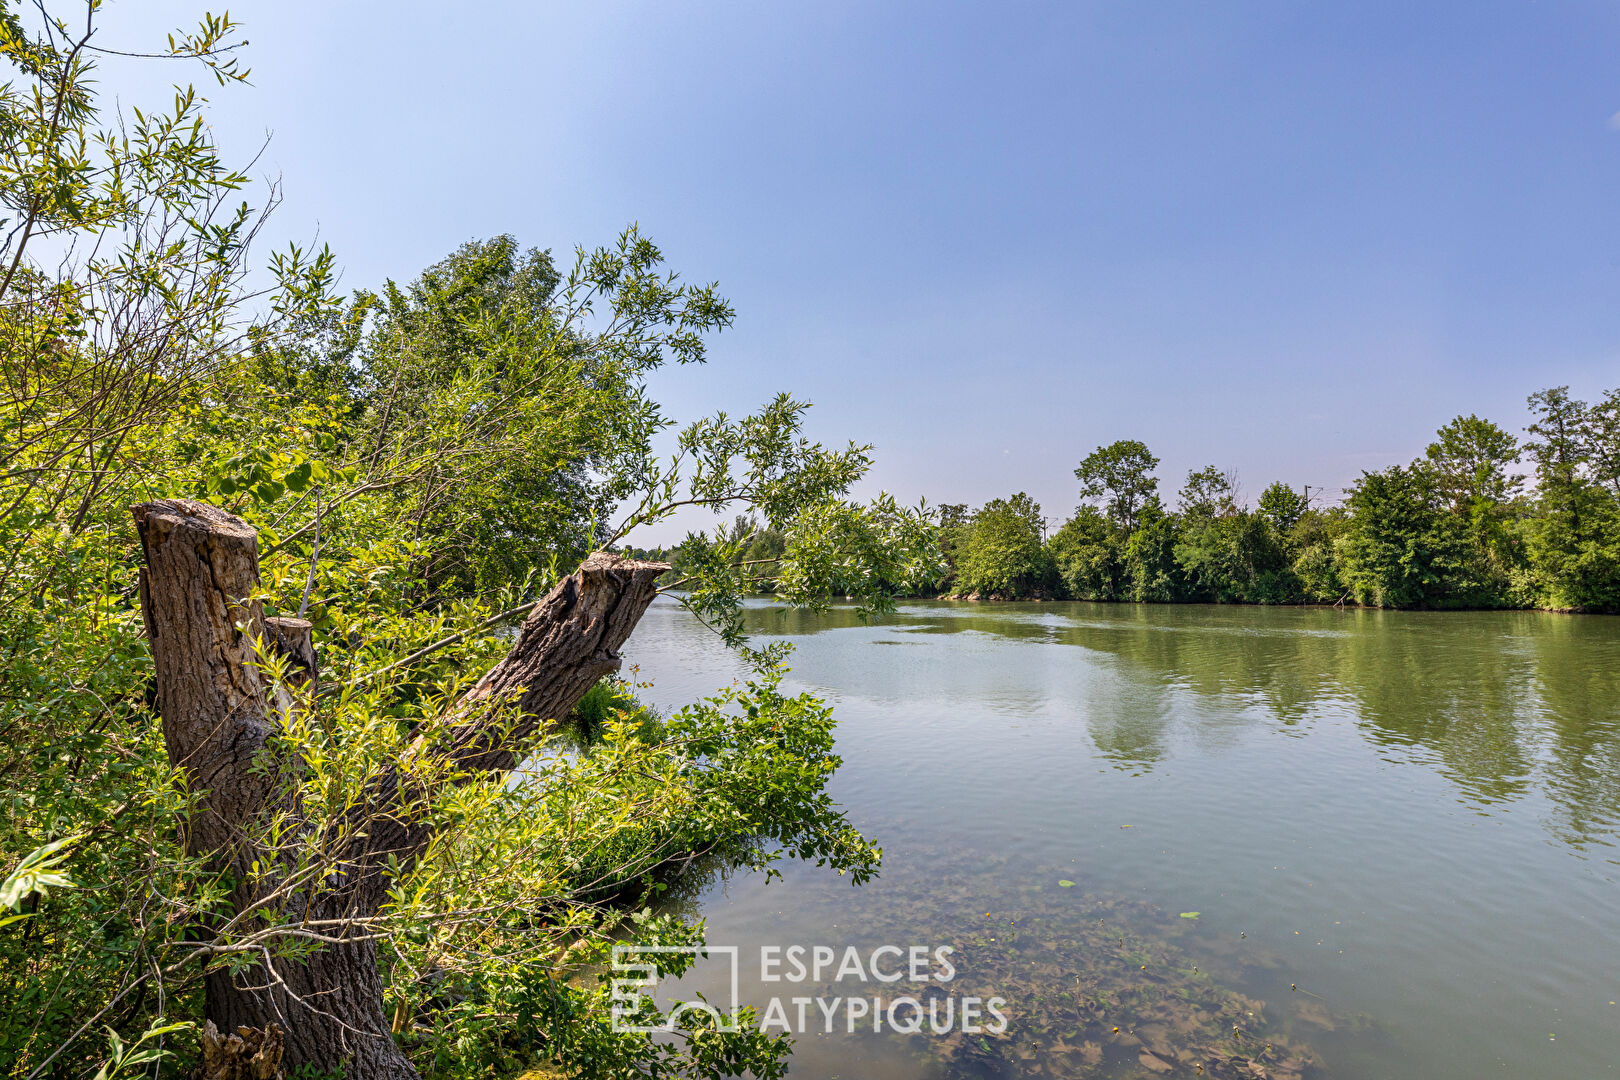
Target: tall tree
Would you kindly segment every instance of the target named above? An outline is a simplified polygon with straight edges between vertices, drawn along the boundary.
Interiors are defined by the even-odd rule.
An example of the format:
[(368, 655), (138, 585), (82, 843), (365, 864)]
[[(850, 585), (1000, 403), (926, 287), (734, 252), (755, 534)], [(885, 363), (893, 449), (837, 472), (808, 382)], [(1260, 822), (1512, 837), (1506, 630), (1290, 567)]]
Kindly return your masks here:
[(1308, 508), (1302, 495), (1283, 482), (1275, 481), (1261, 493), (1258, 505), (1259, 512), (1281, 536), (1287, 537), (1304, 515)]
[[(540, 553), (578, 560), (605, 538), (608, 519), (630, 489), (614, 474), (627, 447), (639, 447), (662, 422), (641, 381), (646, 372), (666, 362), (697, 363), (705, 359), (705, 334), (729, 326), (734, 312), (711, 285), (688, 285), (661, 268), (662, 252), (633, 228), (613, 245), (563, 274), (546, 251), (522, 250), (511, 235), (467, 243), (402, 288), (390, 281), (380, 294), (357, 293), (345, 317), (366, 327), (361, 342), (341, 358), (356, 387), (352, 437), (367, 450), (369, 466), (393, 462), (401, 477), (393, 489), (396, 505), (417, 535), (435, 538), (416, 570), (429, 587), (450, 587), (467, 592), (535, 571)], [(502, 448), (500, 453), (466, 453), (470, 445)]]
[(1589, 500), (1586, 470), (1589, 460), (1587, 451), (1588, 411), (1586, 404), (1571, 397), (1567, 385), (1541, 390), (1529, 396), (1528, 404), (1536, 418), (1528, 427), (1529, 433), (1537, 437), (1525, 447), (1537, 464), (1537, 492), (1547, 513), (1559, 519), (1571, 543), (1578, 544), (1585, 539), (1584, 530), (1586, 504)]
[(1027, 596), (1046, 585), (1048, 562), (1044, 542), (1044, 521), (1039, 504), (1022, 491), (1007, 499), (995, 499), (981, 507), (973, 516), (958, 554), (957, 567), (959, 588), (972, 592), (1015, 598)]
[(1503, 503), (1516, 494), (1523, 479), (1510, 472), (1510, 467), (1519, 461), (1520, 451), (1516, 438), (1493, 423), (1471, 414), (1457, 417), (1436, 432), (1436, 441), (1427, 446), (1426, 457), (1455, 510), (1464, 514), (1477, 505)]
[(1364, 473), (1349, 494), (1350, 525), (1343, 540), (1344, 578), (1361, 603), (1384, 607), (1466, 606), (1479, 601), (1478, 582), (1470, 576), (1474, 564), (1464, 522), (1450, 511), (1434, 472), (1423, 463)]
[(1613, 495), (1620, 496), (1620, 387), (1606, 392), (1601, 400), (1590, 407), (1587, 414), (1588, 455), (1594, 479), (1606, 486)]
[[(687, 1043), (609, 1037), (580, 1017), (606, 1017), (607, 997), (573, 976), (602, 959), (616, 929), (603, 890), (639, 897), (661, 860), (708, 850), (759, 868), (781, 855), (813, 859), (866, 879), (878, 858), (824, 791), (836, 763), (825, 705), (776, 691), (777, 650), (749, 650), (753, 682), (667, 719), (668, 741), (627, 731), (599, 754), (562, 762), (532, 752), (584, 691), (619, 665), (616, 650), (656, 591), (664, 566), (611, 555), (633, 529), (685, 509), (744, 510), (783, 540), (773, 560), (784, 597), (815, 607), (836, 589), (881, 604), (940, 562), (929, 513), (847, 499), (870, 463), (865, 446), (828, 449), (803, 438), (803, 404), (781, 395), (750, 416), (710, 416), (678, 431), (672, 457), (654, 452), (653, 436), (671, 425), (644, 387), (653, 367), (701, 358), (702, 336), (730, 319), (711, 287), (682, 285), (634, 230), (557, 270), (505, 240), (472, 246), (383, 302), (346, 306), (330, 293), (332, 259), (293, 250), (273, 257), (267, 293), (248, 292), (246, 254), (260, 218), (237, 202), (245, 178), (220, 164), (194, 92), (180, 90), (172, 108), (98, 120), (92, 70), (99, 3), (58, 21), (41, 5), (0, 7), (0, 51), (16, 79), (0, 88), (0, 200), (10, 218), (0, 245), (0, 685), (27, 689), (0, 695), (0, 846), (64, 863), (49, 902), (25, 914), (28, 932), (0, 934), (0, 1058), (26, 1075), (93, 1075), (104, 1025), (162, 1040), (185, 1022), (213, 1022), (210, 1056), (251, 1028), (255, 1075), (345, 1071), (350, 1080), (414, 1075), (412, 1056), (487, 1073), (516, 1041), (581, 1075), (778, 1073), (785, 1044), (753, 1034), (690, 1033)], [(754, 581), (744, 537), (709, 537), (679, 597), (734, 643), (744, 644), (739, 598)], [(230, 79), (229, 19), (211, 18), (169, 47)], [(661, 919), (631, 933), (692, 942), (696, 929)], [(520, 1014), (522, 1030), (489, 1031), (490, 1017)], [(524, 784), (509, 782), (513, 765), (531, 754)]]
[(1620, 505), (1607, 481), (1610, 432), (1607, 400), (1594, 409), (1569, 395), (1567, 387), (1554, 387), (1532, 394), (1528, 402), (1536, 416), (1528, 431), (1536, 437), (1526, 448), (1536, 462), (1538, 514), (1527, 526), (1529, 560), (1535, 584), (1535, 603), (1562, 608), (1612, 610), (1620, 606)]
[(1505, 524), (1510, 513), (1508, 502), (1518, 494), (1523, 479), (1510, 469), (1521, 458), (1517, 439), (1494, 423), (1472, 415), (1459, 416), (1437, 431), (1437, 439), (1426, 448), (1426, 461), (1455, 514), (1466, 520), (1476, 548), (1480, 576), (1498, 578), (1497, 591), (1505, 591), (1509, 568), (1516, 556)]
[(1155, 496), (1158, 480), (1152, 475), (1160, 460), (1152, 455), (1144, 443), (1136, 440), (1121, 440), (1098, 448), (1086, 457), (1075, 471), (1075, 476), (1081, 483), (1081, 499), (1101, 503), (1114, 523), (1127, 534), (1135, 530), (1143, 510)]
[(1178, 498), (1180, 512), (1188, 516), (1209, 518), (1230, 516), (1238, 512), (1238, 487), (1235, 477), (1210, 465), (1200, 470), (1190, 471)]

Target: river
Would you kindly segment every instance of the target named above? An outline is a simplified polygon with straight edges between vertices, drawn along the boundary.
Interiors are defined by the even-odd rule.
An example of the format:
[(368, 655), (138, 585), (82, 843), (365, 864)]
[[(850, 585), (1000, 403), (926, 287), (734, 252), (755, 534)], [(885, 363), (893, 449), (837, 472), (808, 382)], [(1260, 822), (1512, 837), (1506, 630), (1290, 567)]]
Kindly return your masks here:
[[(758, 635), (793, 642), (788, 688), (812, 690), (835, 706), (842, 765), (830, 788), (857, 826), (885, 848), (881, 877), (860, 888), (816, 866), (784, 865), (781, 881), (750, 873), (702, 881), (681, 901), (706, 919), (709, 944), (738, 947), (742, 1003), (806, 994), (892, 998), (919, 985), (874, 981), (874, 973), (795, 984), (762, 979), (761, 947), (855, 947), (870, 967), (875, 947), (950, 946), (955, 979), (929, 991), (1005, 999), (1006, 1033), (872, 1034), (868, 1017), (810, 1015), (794, 1044), (793, 1077), (880, 1080), (942, 1076), (1290, 1076), (1366, 1080), (1562, 1080), (1620, 1074), (1620, 618), (1529, 613), (1412, 613), (1199, 606), (911, 603), (867, 625), (846, 607), (818, 617), (752, 601), (748, 621)], [(671, 600), (660, 599), (625, 649), (644, 699), (666, 709), (701, 697), (744, 673), (722, 644)], [(727, 995), (726, 963), (711, 958), (674, 991)]]

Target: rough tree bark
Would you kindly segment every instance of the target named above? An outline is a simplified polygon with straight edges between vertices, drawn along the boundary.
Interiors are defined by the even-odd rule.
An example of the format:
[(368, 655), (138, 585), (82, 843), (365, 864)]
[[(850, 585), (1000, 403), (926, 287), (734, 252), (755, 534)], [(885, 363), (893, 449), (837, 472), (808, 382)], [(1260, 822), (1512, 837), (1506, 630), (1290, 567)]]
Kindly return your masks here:
[[(259, 584), (255, 531), (240, 519), (200, 502), (164, 499), (132, 508), (143, 546), (141, 605), (156, 670), (157, 699), (168, 755), (200, 798), (184, 828), (187, 849), (243, 882), (256, 855), (254, 826), (271, 812), (297, 813), (276, 801), (281, 787), (276, 768), (250, 768), (265, 752), (279, 713), (266, 698), (271, 689), (252, 662), (255, 637), (292, 659), (298, 679), (315, 679), (315, 659), (307, 622), (265, 618), (253, 595)], [(297, 897), (298, 909), (314, 919), (364, 919), (376, 914), (385, 896), (384, 864), (412, 865), (433, 838), (432, 824), (413, 817), (412, 758), (428, 753), (472, 776), (511, 771), (526, 740), (553, 719), (566, 716), (595, 681), (620, 667), (618, 651), (656, 594), (656, 579), (668, 566), (596, 553), (547, 595), (523, 624), (512, 652), (480, 681), (434, 731), (420, 733), (401, 761), (369, 792), (361, 835), (340, 853), (343, 870), (312, 895)], [(340, 930), (343, 941), (325, 946), (306, 961), (272, 960), (233, 974), (220, 968), (206, 976), (206, 1016), (222, 1031), (283, 1029), (283, 1068), (344, 1066), (347, 1080), (409, 1080), (417, 1074), (390, 1034), (374, 941)], [(263, 899), (243, 883), (231, 899), (241, 912)], [(521, 716), (492, 717), (488, 703), (516, 701)]]

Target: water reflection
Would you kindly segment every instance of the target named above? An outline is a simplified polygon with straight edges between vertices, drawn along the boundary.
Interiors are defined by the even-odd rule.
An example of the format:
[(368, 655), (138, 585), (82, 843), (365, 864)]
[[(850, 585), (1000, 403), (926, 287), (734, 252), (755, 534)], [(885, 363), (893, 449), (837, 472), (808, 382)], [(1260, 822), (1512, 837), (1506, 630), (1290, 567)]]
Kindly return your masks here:
[[(1341, 1080), (1463, 1080), (1489, 1074), (1540, 1080), (1616, 1074), (1620, 1053), (1610, 942), (1620, 939), (1620, 910), (1614, 906), (1620, 802), (1620, 620), (1521, 613), (1410, 614), (1308, 609), (915, 603), (868, 625), (847, 607), (818, 618), (757, 603), (748, 614), (755, 631), (795, 642), (791, 682), (829, 697), (840, 722), (834, 796), (886, 851), (881, 877), (858, 890), (812, 867), (789, 867), (776, 887), (746, 874), (695, 897), (717, 943), (959, 943), (976, 954), (963, 977), (1017, 999), (1021, 1026), (1007, 1043), (878, 1046), (841, 1031), (805, 1037), (794, 1050), (794, 1076), (916, 1080), (935, 1075), (1186, 1076), (1195, 1064), (1246, 1067), (1220, 1039), (1232, 1008), (1255, 1014), (1277, 1053), (1257, 1063), (1269, 1072)], [(678, 705), (738, 675), (736, 664), (690, 618), (668, 605), (654, 610), (630, 645), (661, 705)], [(1072, 993), (1076, 975), (1110, 996), (1140, 1045), (1120, 1039)], [(1128, 940), (1100, 934), (1087, 904)], [(778, 989), (759, 984), (744, 999), (762, 1002)]]
[[(1364, 737), (1396, 761), (1429, 763), (1478, 808), (1535, 797), (1549, 803), (1549, 830), (1574, 847), (1612, 843), (1620, 815), (1620, 619), (1535, 613), (1398, 613), (1356, 610), (1083, 604), (913, 603), (871, 623), (877, 640), (902, 645), (923, 635), (967, 635), (1050, 650), (1081, 649), (1095, 662), (1087, 677), (1070, 683), (1068, 706), (1103, 756), (1125, 770), (1150, 770), (1170, 752), (1172, 729), (1184, 725), (1197, 737), (1218, 737), (1223, 726), (1260, 723), (1307, 733), (1315, 716), (1349, 711)], [(1048, 654), (1040, 664), (1001, 655), (1009, 678), (996, 681), (991, 707), (1022, 716), (1046, 706), (1051, 689), (1039, 668), (1066, 662)], [(760, 605), (750, 615), (756, 632), (788, 638), (868, 625), (852, 607), (817, 615)], [(897, 650), (893, 663), (913, 664), (916, 659)]]

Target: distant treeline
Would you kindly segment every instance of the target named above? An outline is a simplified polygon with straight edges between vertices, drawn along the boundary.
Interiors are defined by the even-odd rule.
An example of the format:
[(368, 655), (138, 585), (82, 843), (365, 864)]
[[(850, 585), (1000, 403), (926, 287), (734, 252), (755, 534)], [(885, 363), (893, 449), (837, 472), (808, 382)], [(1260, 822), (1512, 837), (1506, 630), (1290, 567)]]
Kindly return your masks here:
[[(1143, 443), (1129, 439), (1096, 449), (1075, 470), (1082, 502), (1072, 517), (1048, 538), (1040, 507), (1024, 493), (993, 501), (972, 512), (960, 504), (942, 507), (941, 542), (952, 570), (947, 593), (985, 598), (1056, 598), (1142, 602), (1345, 603), (1397, 608), (1476, 608), (1521, 607), (1620, 612), (1620, 390), (1611, 390), (1596, 404), (1581, 403), (1562, 386), (1530, 395), (1534, 420), (1522, 441), (1489, 420), (1461, 415), (1440, 429), (1422, 458), (1362, 475), (1337, 506), (1310, 505), (1304, 493), (1278, 481), (1265, 488), (1254, 507), (1246, 506), (1233, 476), (1212, 466), (1189, 473), (1172, 510), (1163, 505), (1154, 471), (1159, 462)], [(1534, 466), (1529, 482), (1517, 465), (1526, 460)]]
[[(1342, 603), (1395, 608), (1534, 608), (1620, 612), (1620, 388), (1588, 405), (1558, 386), (1529, 396), (1534, 418), (1522, 440), (1487, 419), (1461, 415), (1440, 429), (1424, 455), (1411, 463), (1364, 473), (1334, 506), (1276, 481), (1250, 506), (1232, 474), (1211, 466), (1189, 473), (1171, 509), (1159, 493), (1158, 458), (1140, 441), (1124, 440), (1096, 449), (1076, 467), (1080, 505), (1050, 536), (1041, 507), (1024, 492), (971, 509), (961, 503), (940, 506), (938, 529), (943, 571), (930, 594), (987, 599), (1067, 599), (1142, 602)], [(770, 526), (741, 518), (726, 531), (745, 542), (742, 558), (758, 566), (761, 587), (769, 588), (771, 564), (793, 540)], [(649, 553), (684, 563), (680, 548)]]

